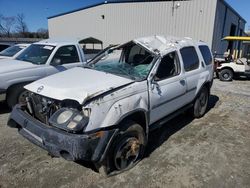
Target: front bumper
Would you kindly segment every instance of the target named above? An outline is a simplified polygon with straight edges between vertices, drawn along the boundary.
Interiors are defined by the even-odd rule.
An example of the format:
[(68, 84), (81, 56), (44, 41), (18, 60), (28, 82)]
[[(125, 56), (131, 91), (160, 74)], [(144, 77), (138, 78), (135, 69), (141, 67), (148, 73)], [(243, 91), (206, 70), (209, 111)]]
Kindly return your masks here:
[(2, 89), (0, 89), (0, 101), (4, 101), (6, 98), (6, 90)]
[(23, 111), (20, 105), (16, 105), (13, 110), (9, 118), (8, 126), (13, 128), (17, 128), (19, 133), (27, 139), (33, 143), (48, 151), (52, 155), (58, 157), (62, 157), (68, 160), (76, 161), (81, 160), (97, 162), (101, 162), (111, 141), (115, 134), (116, 130), (103, 131), (102, 136), (100, 137), (93, 136), (93, 134), (76, 134), (68, 133), (64, 131), (47, 125), (42, 123)]

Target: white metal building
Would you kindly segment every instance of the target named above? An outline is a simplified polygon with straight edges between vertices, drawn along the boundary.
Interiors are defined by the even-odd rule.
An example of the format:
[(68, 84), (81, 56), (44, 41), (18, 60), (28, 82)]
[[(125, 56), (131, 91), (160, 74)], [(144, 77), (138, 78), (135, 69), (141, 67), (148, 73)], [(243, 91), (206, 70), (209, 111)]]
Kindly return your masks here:
[(205, 41), (212, 47), (213, 51), (217, 50), (217, 53), (222, 53), (228, 49), (233, 49), (240, 48), (241, 44), (236, 44), (220, 41), (224, 36), (231, 35), (243, 35), (246, 21), (228, 4), (223, 0), (183, 0), (179, 1), (171, 0), (159, 1), (108, 1), (57, 15), (48, 18), (49, 33), (50, 37), (76, 37), (80, 39), (89, 37), (93, 37), (103, 41), (104, 47), (113, 44), (119, 44), (138, 37), (153, 35), (169, 35), (183, 37), (190, 37)]

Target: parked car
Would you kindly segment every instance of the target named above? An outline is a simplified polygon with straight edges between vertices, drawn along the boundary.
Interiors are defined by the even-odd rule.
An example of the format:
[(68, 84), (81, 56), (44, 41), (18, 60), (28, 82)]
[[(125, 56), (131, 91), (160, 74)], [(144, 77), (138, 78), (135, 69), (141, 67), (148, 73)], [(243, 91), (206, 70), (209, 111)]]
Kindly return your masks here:
[[(233, 59), (232, 54), (228, 53), (230, 52), (226, 52), (223, 54), (224, 58), (215, 58), (215, 68), (216, 76), (222, 81), (232, 81), (234, 78), (242, 76), (249, 77), (250, 79), (250, 61), (249, 57), (241, 58), (234, 58)], [(226, 36), (228, 37), (223, 38), (223, 40), (230, 41), (250, 41), (250, 37), (230, 36)]]
[(14, 59), (5, 59), (0, 61), (0, 100), (6, 100), (9, 107), (13, 107), (16, 103), (20, 103), (24, 102), (26, 96), (26, 92), (23, 87), (23, 86), (36, 80), (74, 67), (82, 65), (85, 63), (85, 59), (84, 54), (80, 46), (77, 41), (61, 41), (50, 39), (48, 39), (32, 44), (28, 47), (20, 54)]
[(93, 162), (101, 173), (110, 175), (127, 170), (136, 165), (143, 156), (150, 131), (186, 110), (190, 110), (195, 118), (201, 118), (206, 112), (213, 79), (213, 59), (210, 49), (205, 43), (187, 38), (180, 39), (171, 37), (153, 36), (133, 40), (120, 46), (108, 49), (96, 57), (85, 66), (76, 68), (41, 79), (24, 87), (29, 91), (26, 104), (16, 105), (11, 114), (8, 123), (10, 127), (17, 128), (18, 132), (33, 143), (45, 149), (52, 155), (74, 161), (84, 160)]
[(216, 76), (222, 81), (231, 81), (235, 78), (242, 76), (249, 77), (250, 79), (250, 60), (246, 58), (240, 58), (233, 60), (227, 61), (226, 59), (222, 60), (221, 58), (216, 58), (215, 61), (216, 72)]
[(25, 50), (25, 48), (29, 46), (31, 44), (16, 44), (16, 45), (9, 47), (4, 50), (0, 52), (0, 60), (3, 59), (14, 59)]
[(0, 52), (7, 48), (11, 46), (10, 44), (0, 43)]

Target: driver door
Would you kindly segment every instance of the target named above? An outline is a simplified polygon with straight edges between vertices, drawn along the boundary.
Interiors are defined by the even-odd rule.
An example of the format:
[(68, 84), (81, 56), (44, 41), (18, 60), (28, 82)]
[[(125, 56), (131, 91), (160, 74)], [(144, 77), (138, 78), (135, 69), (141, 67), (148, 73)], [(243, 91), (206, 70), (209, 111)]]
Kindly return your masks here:
[(186, 90), (187, 90), (186, 81), (183, 73), (178, 55), (177, 51), (173, 51), (163, 57), (160, 62), (156, 73), (151, 84), (149, 93), (150, 103), (150, 124), (155, 122), (175, 111), (186, 104), (187, 102), (185, 98)]
[(54, 55), (51, 61), (47, 70), (47, 75), (55, 74), (55, 73), (67, 70), (68, 69), (73, 68), (79, 66), (83, 64), (80, 60), (77, 50), (76, 46), (74, 45), (66, 45), (68, 46), (63, 46), (59, 48), (58, 49)]

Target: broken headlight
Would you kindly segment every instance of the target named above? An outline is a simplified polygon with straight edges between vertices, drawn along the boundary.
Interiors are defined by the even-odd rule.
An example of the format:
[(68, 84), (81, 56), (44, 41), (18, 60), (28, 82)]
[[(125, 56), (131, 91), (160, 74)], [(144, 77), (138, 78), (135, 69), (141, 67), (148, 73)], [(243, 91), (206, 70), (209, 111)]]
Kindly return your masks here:
[(49, 120), (49, 122), (51, 125), (64, 130), (71, 132), (78, 132), (82, 130), (88, 123), (89, 118), (83, 114), (79, 111), (75, 109), (63, 108), (61, 108), (54, 113)]

